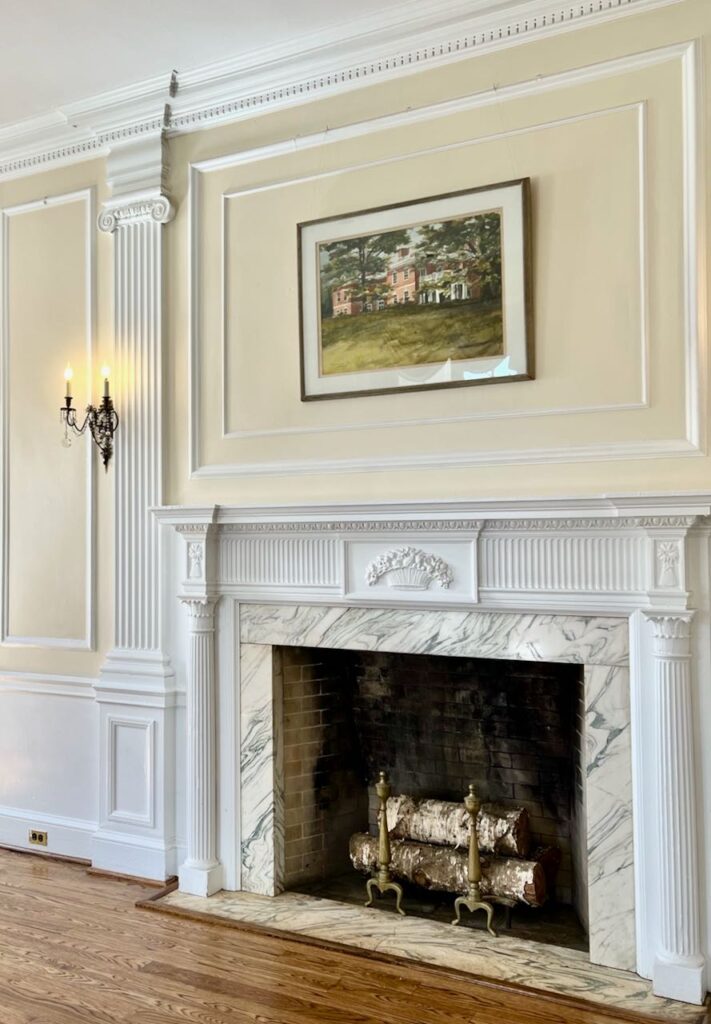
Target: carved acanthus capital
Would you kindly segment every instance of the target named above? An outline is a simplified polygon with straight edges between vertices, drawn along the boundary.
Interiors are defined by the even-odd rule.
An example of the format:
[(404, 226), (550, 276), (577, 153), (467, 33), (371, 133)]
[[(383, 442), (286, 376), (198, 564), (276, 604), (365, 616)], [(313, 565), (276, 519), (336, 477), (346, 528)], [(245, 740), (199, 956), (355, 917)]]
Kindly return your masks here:
[(181, 596), (180, 600), (187, 608), (189, 616), (189, 625), (191, 633), (209, 633), (214, 632), (215, 624), (215, 610), (219, 597), (213, 596)]
[(653, 649), (656, 657), (673, 659), (690, 657), (691, 649), (691, 625), (694, 614), (693, 610), (678, 613), (670, 612), (664, 613), (646, 612), (647, 617), (652, 624), (653, 634)]

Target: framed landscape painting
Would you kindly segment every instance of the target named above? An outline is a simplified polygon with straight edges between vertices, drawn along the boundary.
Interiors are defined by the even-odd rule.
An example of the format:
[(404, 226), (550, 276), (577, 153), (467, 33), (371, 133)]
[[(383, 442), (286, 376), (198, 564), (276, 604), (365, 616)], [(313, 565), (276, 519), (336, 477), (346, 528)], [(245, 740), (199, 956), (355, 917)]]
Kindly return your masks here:
[(300, 291), (302, 400), (313, 400), (531, 379), (533, 375), (530, 244), (530, 179), (520, 180), (299, 224), (298, 229)]

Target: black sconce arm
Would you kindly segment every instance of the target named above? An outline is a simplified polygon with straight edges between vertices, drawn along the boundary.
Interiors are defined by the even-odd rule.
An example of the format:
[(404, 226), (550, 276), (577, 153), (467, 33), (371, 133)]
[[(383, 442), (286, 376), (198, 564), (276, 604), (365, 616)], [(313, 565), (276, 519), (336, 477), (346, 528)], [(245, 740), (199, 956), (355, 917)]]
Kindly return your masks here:
[(65, 425), (65, 436), (69, 442), (67, 432), (70, 428), (76, 435), (81, 436), (88, 427), (93, 440), (100, 450), (104, 467), (108, 471), (108, 465), (113, 453), (113, 437), (119, 423), (119, 417), (115, 410), (110, 396), (105, 394), (98, 408), (92, 405), (86, 406), (86, 415), (82, 424), (78, 426), (77, 411), (72, 405), (72, 398), (69, 394), (65, 398), (65, 403), (60, 409), (61, 418)]

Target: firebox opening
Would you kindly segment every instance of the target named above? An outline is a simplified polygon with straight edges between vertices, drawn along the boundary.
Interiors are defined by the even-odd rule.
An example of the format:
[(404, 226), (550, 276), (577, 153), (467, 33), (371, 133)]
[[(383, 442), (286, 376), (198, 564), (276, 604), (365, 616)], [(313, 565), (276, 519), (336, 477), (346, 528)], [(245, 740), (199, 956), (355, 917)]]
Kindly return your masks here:
[[(365, 876), (354, 869), (348, 852), (352, 835), (377, 832), (377, 798), (373, 787), (379, 772), (386, 770), (393, 794), (461, 803), (472, 782), (482, 802), (504, 810), (526, 808), (530, 829), (530, 859), (553, 846), (560, 851), (560, 865), (553, 882), (549, 876), (540, 907), (517, 898), (510, 913), (511, 935), (587, 950), (587, 876), (583, 742), (583, 674), (581, 665), (284, 647), (280, 651), (283, 684), (285, 888), (361, 905), (365, 902)], [(437, 891), (403, 880), (407, 914), (450, 922), (455, 892)], [(504, 930), (506, 909), (496, 905), (496, 926)], [(465, 922), (473, 927), (483, 927), (483, 915), (474, 915)], [(394, 904), (380, 900), (373, 913), (391, 910)], [(524, 876), (527, 859), (513, 866)]]

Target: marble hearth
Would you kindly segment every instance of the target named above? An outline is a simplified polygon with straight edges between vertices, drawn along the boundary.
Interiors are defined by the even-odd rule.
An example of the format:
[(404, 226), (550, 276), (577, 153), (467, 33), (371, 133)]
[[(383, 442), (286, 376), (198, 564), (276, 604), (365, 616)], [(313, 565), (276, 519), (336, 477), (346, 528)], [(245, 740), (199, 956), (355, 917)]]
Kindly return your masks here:
[(275, 898), (285, 885), (281, 649), (291, 647), (574, 664), (582, 667), (584, 694), (584, 766), (590, 962), (651, 978), (656, 994), (700, 1004), (706, 991), (706, 937), (710, 921), (703, 898), (704, 861), (699, 858), (702, 785), (695, 708), (705, 698), (694, 681), (710, 671), (708, 630), (711, 501), (659, 497), (517, 506), (467, 505), (326, 509), (162, 509), (156, 513), (183, 537), (181, 599), (187, 611), (187, 855), (179, 875), (183, 896), (202, 897), (224, 890)]

